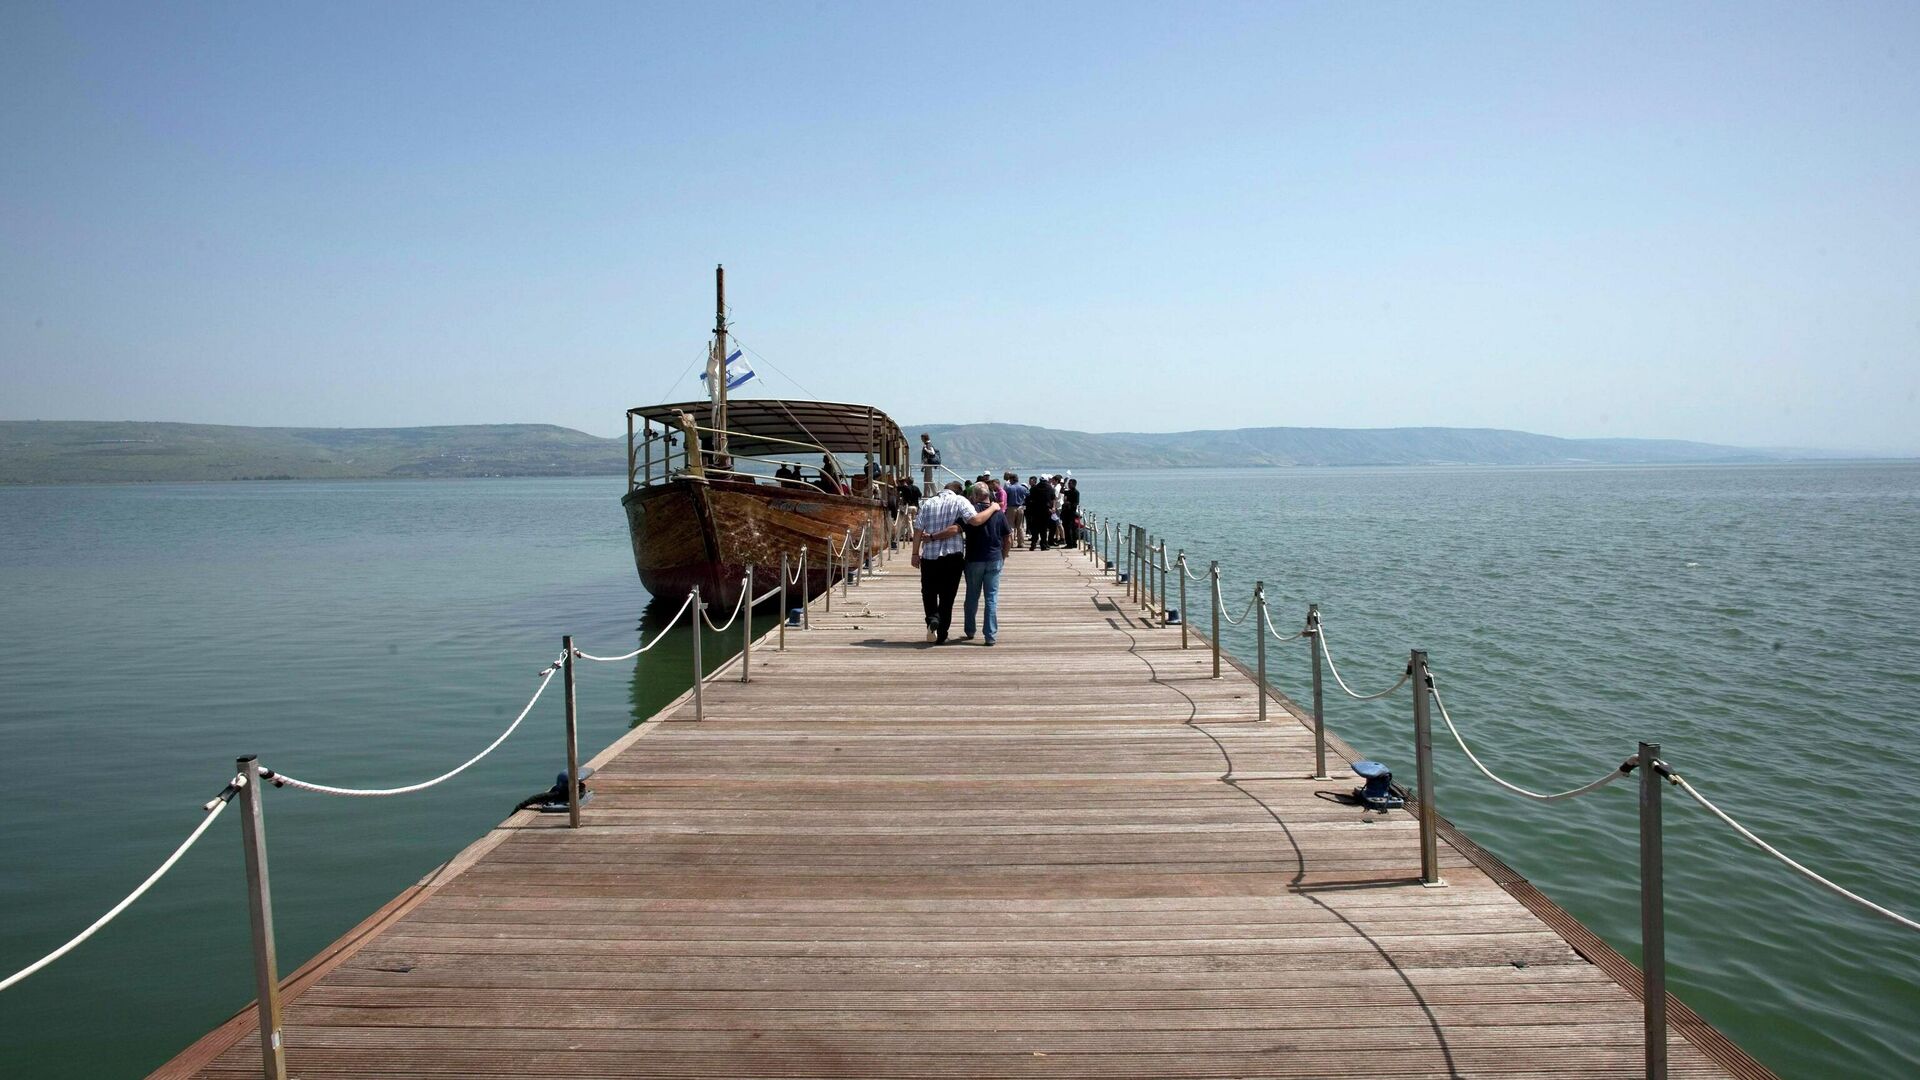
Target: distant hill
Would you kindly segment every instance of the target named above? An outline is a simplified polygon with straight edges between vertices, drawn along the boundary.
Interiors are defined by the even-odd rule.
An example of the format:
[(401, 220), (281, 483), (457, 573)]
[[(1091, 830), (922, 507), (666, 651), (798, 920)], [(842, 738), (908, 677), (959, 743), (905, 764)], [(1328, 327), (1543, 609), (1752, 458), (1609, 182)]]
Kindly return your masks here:
[(932, 434), (946, 460), (980, 469), (998, 462), (1060, 468), (1246, 466), (1492, 464), (1507, 465), (1746, 462), (1784, 459), (1781, 453), (1675, 440), (1607, 439), (1570, 439), (1499, 429), (1441, 428), (1358, 429), (1278, 427), (1160, 433), (1084, 433), (1008, 424), (908, 426), (916, 439), (921, 430)]
[[(626, 468), (623, 442), (552, 425), (489, 425), (370, 429), (266, 428), (147, 422), (0, 421), (0, 483), (28, 483), (433, 477), (618, 475)], [(910, 436), (929, 431), (951, 465), (964, 470), (1200, 467), (1227, 466), (1494, 464), (1505, 465), (1750, 462), (1816, 456), (1669, 440), (1569, 439), (1496, 429), (1423, 428), (1353, 429), (1279, 427), (1169, 433), (1088, 433), (1009, 424), (907, 426)]]
[(0, 483), (511, 476), (619, 474), (626, 468), (623, 442), (552, 425), (485, 425), (376, 429), (266, 428), (147, 422), (0, 421)]

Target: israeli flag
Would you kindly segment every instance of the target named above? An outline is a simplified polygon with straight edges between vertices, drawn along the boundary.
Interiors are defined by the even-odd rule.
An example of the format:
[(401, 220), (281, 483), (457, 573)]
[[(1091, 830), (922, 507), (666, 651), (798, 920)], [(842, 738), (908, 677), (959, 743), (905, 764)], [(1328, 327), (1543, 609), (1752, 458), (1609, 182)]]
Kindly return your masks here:
[[(727, 376), (727, 390), (736, 389), (753, 378), (757, 375), (748, 362), (743, 359), (741, 350), (735, 350), (725, 361)], [(703, 372), (701, 376), (703, 382), (708, 380), (708, 374)], [(741, 364), (737, 369), (732, 366), (737, 360)]]

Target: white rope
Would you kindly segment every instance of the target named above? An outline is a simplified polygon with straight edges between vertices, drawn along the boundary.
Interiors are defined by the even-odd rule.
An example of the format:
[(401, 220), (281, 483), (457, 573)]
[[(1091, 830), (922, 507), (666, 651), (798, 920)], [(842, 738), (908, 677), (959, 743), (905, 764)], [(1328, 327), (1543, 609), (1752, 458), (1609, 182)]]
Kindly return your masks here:
[(763, 604), (768, 600), (779, 594), (781, 590), (777, 587), (770, 589), (766, 592), (753, 600), (753, 605), (757, 607)]
[(1265, 623), (1267, 631), (1278, 641), (1284, 643), (1305, 637), (1308, 632), (1304, 629), (1294, 634), (1282, 636), (1274, 627), (1271, 621), (1270, 610), (1262, 607), (1262, 619)]
[(1203, 580), (1207, 575), (1193, 573), (1188, 567), (1188, 562), (1182, 554), (1177, 560), (1183, 573), (1189, 580), (1196, 581)]
[(539, 685), (527, 704), (509, 726), (490, 744), (478, 754), (455, 768), (437, 777), (417, 784), (392, 789), (363, 789), (343, 788), (303, 781), (275, 771), (263, 770), (263, 775), (279, 786), (287, 786), (322, 794), (356, 797), (384, 797), (408, 794), (432, 787), (456, 776), (484, 758), (505, 741), (517, 728), (530, 712), (552, 680), (552, 675), (560, 669), (562, 660), (556, 660), (539, 674)]
[[(62, 957), (86, 941), (140, 898), (174, 866), (218, 818), (229, 802), (234, 788), (230, 789), (207, 804), (204, 818), (179, 847), (135, 889), (85, 929), (61, 946), (0, 982), (0, 992), (8, 989)], [(235, 785), (244, 781), (236, 776)]]
[(606, 657), (589, 654), (575, 648), (575, 658), (599, 662), (620, 662), (632, 659), (650, 650), (664, 640), (666, 633), (675, 626), (691, 605), (693, 596), (690, 592), (682, 606), (668, 624), (657, 632), (652, 642), (629, 653), (614, 657)]
[(750, 583), (743, 583), (739, 598), (736, 603), (736, 608), (725, 624), (715, 626), (704, 610), (701, 613), (701, 619), (716, 633), (725, 631), (733, 625), (744, 606), (747, 594), (750, 590)]
[(1542, 794), (1514, 785), (1496, 775), (1485, 766), (1469, 748), (1451, 719), (1436, 687), (1429, 687), (1443, 719), (1470, 761), (1489, 779), (1501, 787), (1521, 796), (1545, 802), (1552, 802), (1573, 798), (1602, 788), (1628, 775), (1621, 769), (1616, 769), (1596, 780), (1581, 787), (1553, 794)]
[(788, 584), (799, 584), (803, 571), (804, 563), (798, 560), (791, 562), (792, 573), (788, 580)]
[(1388, 696), (1411, 679), (1411, 670), (1404, 671), (1400, 679), (1387, 689), (1374, 694), (1362, 695), (1352, 690), (1344, 681), (1338, 672), (1326, 643), (1323, 623), (1317, 629), (1321, 642), (1321, 651), (1336, 682), (1345, 693), (1357, 700), (1372, 700)]
[(1812, 882), (1881, 916), (1910, 929), (1920, 930), (1920, 922), (1872, 902), (1821, 876), (1773, 847), (1736, 821), (1694, 789), (1685, 779), (1676, 773), (1668, 773), (1672, 781), (1704, 808), (1735, 830), (1740, 836)]
[[(1254, 598), (1250, 598), (1240, 617), (1236, 618), (1221, 611), (1221, 617), (1231, 625), (1238, 625), (1246, 618), (1254, 603)], [(1222, 599), (1220, 587), (1216, 578), (1213, 588), (1213, 599), (1216, 610), (1222, 606)]]

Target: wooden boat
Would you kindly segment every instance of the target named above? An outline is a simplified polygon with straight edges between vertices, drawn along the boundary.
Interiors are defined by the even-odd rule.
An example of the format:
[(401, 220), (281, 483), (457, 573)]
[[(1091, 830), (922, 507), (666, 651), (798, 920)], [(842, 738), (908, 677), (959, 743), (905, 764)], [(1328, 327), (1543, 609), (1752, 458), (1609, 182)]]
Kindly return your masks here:
[(653, 596), (675, 602), (697, 587), (706, 601), (725, 610), (734, 606), (746, 567), (753, 566), (753, 593), (758, 596), (779, 584), (783, 555), (796, 574), (805, 555), (809, 595), (830, 586), (853, 560), (894, 540), (897, 480), (907, 474), (908, 444), (896, 423), (871, 405), (791, 399), (727, 399), (724, 271), (718, 268), (715, 334), (707, 365), (711, 399), (628, 409), (628, 489), (623, 498), (639, 579)]

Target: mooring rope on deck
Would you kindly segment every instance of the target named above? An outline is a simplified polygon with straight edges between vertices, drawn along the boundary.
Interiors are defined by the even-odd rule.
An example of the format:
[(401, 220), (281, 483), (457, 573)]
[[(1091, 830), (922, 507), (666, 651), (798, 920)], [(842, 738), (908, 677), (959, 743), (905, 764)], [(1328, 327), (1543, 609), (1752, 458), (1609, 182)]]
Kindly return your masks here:
[(71, 939), (39, 959), (0, 981), (0, 992), (9, 989), (67, 954), (89, 939), (137, 901), (171, 870), (206, 832), (220, 815), (245, 781), (244, 777), (236, 776), (223, 791), (203, 806), (204, 819), (171, 854), (129, 894)]
[(364, 789), (340, 787), (305, 781), (265, 767), (261, 767), (261, 776), (275, 784), (322, 794), (351, 797), (388, 797), (413, 793), (433, 787), (460, 774), (487, 756), (507, 739), (520, 726), (551, 682), (553, 674), (560, 670), (565, 659), (564, 654), (538, 673), (539, 684), (526, 705), (504, 731), (482, 751), (455, 768), (427, 781), (402, 787), (383, 789)]

